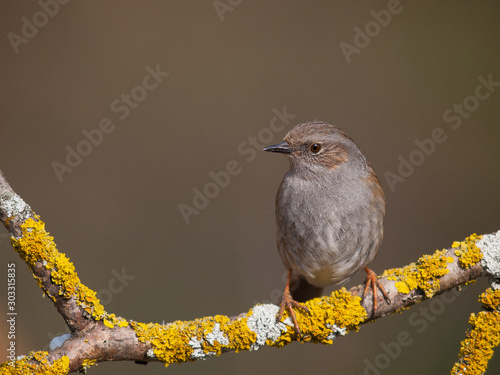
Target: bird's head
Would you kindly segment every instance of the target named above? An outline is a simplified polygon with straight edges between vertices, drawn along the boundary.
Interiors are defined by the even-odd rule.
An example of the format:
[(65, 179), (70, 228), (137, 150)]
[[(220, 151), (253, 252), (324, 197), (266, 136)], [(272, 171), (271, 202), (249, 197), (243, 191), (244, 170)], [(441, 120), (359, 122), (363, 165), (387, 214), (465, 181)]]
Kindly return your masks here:
[(319, 121), (298, 124), (284, 138), (283, 142), (263, 148), (264, 151), (280, 153), (286, 154), (289, 158), (292, 171), (304, 170), (310, 173), (325, 173), (325, 171), (334, 171), (346, 164), (358, 165), (362, 166), (366, 164), (366, 160), (363, 155), (353, 141), (338, 127)]

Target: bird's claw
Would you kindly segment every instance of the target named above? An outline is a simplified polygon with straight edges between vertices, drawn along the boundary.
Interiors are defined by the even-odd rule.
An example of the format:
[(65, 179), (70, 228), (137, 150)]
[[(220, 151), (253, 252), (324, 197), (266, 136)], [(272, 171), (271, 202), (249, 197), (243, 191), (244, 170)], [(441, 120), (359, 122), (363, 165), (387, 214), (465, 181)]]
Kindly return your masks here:
[(367, 274), (366, 282), (365, 287), (363, 293), (363, 300), (368, 290), (370, 285), (372, 287), (373, 299), (373, 305), (372, 316), (374, 316), (377, 308), (377, 288), (380, 290), (387, 304), (392, 304), (388, 294), (378, 280), (378, 277), (375, 272), (365, 266), (365, 270)]
[(285, 309), (289, 312), (291, 318), (294, 325), (295, 330), (298, 335), (301, 336), (301, 332), (296, 318), (295, 312), (293, 311), (293, 307), (302, 309), (303, 310), (310, 314), (310, 311), (306, 305), (299, 303), (293, 299), (287, 284), (287, 287), (284, 292), (282, 298), (280, 305), (280, 309), (276, 319), (278, 322), (282, 319)]

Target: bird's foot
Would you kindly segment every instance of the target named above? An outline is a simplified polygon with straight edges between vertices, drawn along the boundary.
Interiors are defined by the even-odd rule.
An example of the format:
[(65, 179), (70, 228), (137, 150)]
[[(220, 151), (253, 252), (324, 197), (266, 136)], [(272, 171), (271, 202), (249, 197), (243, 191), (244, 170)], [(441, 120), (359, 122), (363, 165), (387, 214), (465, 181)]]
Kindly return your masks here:
[(299, 303), (293, 299), (291, 294), (287, 285), (283, 294), (282, 299), (280, 305), (280, 309), (276, 319), (280, 322), (284, 313), (285, 309), (288, 311), (293, 322), (296, 333), (301, 337), (301, 333), (296, 317), (294, 310), (293, 312), (293, 307), (298, 308), (305, 310), (308, 314), (310, 312), (307, 306), (303, 304)]
[(375, 316), (376, 311), (377, 307), (377, 299), (378, 301), (377, 292), (377, 288), (380, 289), (387, 304), (392, 303), (387, 293), (383, 287), (379, 282), (376, 273), (365, 266), (364, 270), (366, 271), (367, 275), (365, 287), (363, 294), (363, 300), (370, 286), (371, 286), (373, 297), (373, 303), (372, 316)]

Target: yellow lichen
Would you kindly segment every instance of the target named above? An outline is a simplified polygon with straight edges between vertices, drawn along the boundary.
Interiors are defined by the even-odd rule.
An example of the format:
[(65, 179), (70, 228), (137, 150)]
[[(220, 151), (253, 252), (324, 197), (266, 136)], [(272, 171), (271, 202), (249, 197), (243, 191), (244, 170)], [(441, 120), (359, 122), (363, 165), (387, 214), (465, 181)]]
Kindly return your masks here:
[(474, 279), (470, 280), (468, 280), (462, 285), (464, 286), (471, 285), (469, 284), (474, 284), (478, 281)]
[(407, 294), (411, 291), (417, 289), (421, 289), (429, 299), (440, 289), (439, 278), (449, 272), (447, 265), (453, 262), (453, 258), (446, 256), (446, 250), (438, 250), (432, 255), (423, 255), (416, 263), (412, 263), (405, 267), (387, 270), (381, 275), (390, 280), (396, 281), (395, 285), (400, 293)]
[(131, 326), (135, 331), (139, 341), (144, 343), (149, 342), (152, 344), (154, 355), (167, 366), (176, 362), (185, 362), (191, 360), (191, 356), (193, 349), (188, 345), (191, 336), (195, 336), (197, 325), (195, 322), (184, 322), (178, 321), (165, 326), (152, 323), (147, 324), (136, 322), (130, 322)]
[[(221, 329), (225, 334), (229, 341), (229, 347), (236, 352), (243, 350), (250, 350), (251, 346), (256, 340), (256, 334), (249, 330), (247, 323), (248, 317), (238, 319), (234, 320), (221, 325)], [(251, 315), (251, 311), (248, 315)]]
[[(45, 225), (38, 216), (33, 219), (27, 219), (22, 225), (22, 236), (18, 239), (12, 239), (12, 244), (23, 260), (32, 268), (37, 262), (41, 262), (47, 270), (51, 272), (51, 279), (53, 283), (60, 286), (58, 294), (67, 299), (75, 297), (78, 305), (82, 307), (89, 317), (99, 320), (103, 319), (107, 314), (97, 297), (95, 292), (81, 283), (78, 277), (73, 264), (65, 255), (57, 250), (54, 240), (45, 229)], [(40, 286), (51, 299), (55, 302), (55, 296), (51, 295), (43, 286), (39, 277), (34, 276)]]
[[(308, 308), (310, 313), (297, 309), (294, 310), (300, 328), (303, 335), (304, 341), (312, 341), (317, 343), (332, 344), (332, 329), (335, 327), (340, 330), (345, 329), (346, 332), (358, 329), (360, 323), (364, 322), (367, 317), (367, 312), (361, 304), (361, 298), (353, 295), (344, 288), (335, 291), (329, 296), (314, 299), (305, 303)], [(291, 342), (296, 336), (295, 330), (291, 327), (274, 342), (266, 342), (266, 344), (281, 347)]]
[[(228, 316), (218, 315), (214, 317), (214, 322), (220, 326), (218, 328), (223, 336), (227, 339), (227, 343), (214, 342), (215, 346), (211, 344), (204, 349), (205, 353), (214, 352), (218, 355), (221, 354), (222, 350), (232, 350), (236, 352), (243, 350), (250, 350), (251, 346), (256, 340), (256, 334), (249, 330), (247, 323), (248, 317), (232, 320), (227, 317)], [(203, 337), (206, 342), (208, 332), (213, 332), (213, 328), (207, 330), (203, 330)]]
[(96, 362), (98, 361), (94, 360), (85, 359), (84, 361), (83, 359), (81, 371), (83, 373), (87, 373), (88, 369), (96, 364)]
[[(228, 316), (218, 315), (212, 317), (208, 317), (185, 322), (178, 321), (164, 326), (151, 323), (147, 324), (136, 322), (129, 323), (142, 343), (151, 342), (154, 355), (167, 366), (173, 363), (190, 361), (207, 356), (217, 356), (226, 351), (250, 350), (251, 345), (256, 341), (256, 334), (250, 331), (246, 323), (247, 317), (231, 320)], [(195, 346), (199, 352), (193, 356)]]
[(27, 374), (40, 375), (44, 374), (49, 375), (60, 375), (69, 373), (69, 357), (64, 356), (50, 364), (47, 358), (48, 354), (47, 352), (39, 351), (37, 352), (31, 352), (26, 356), (18, 360), (10, 362), (6, 362), (0, 365), (0, 372), (2, 375)]
[(115, 316), (115, 314), (107, 314), (105, 318), (103, 320), (104, 325), (105, 325), (110, 328), (114, 328), (116, 326), (120, 327), (124, 327), (128, 325), (128, 323), (124, 318)]
[(482, 258), (482, 253), (480, 249), (476, 246), (476, 242), (483, 237), (479, 235), (473, 234), (461, 242), (455, 241), (451, 246), (456, 249), (455, 254), (459, 259), (459, 263), (461, 267), (465, 268), (469, 268), (474, 265), (478, 263)]
[(96, 292), (82, 284), (81, 283), (76, 291), (76, 295), (78, 303), (84, 310), (87, 314), (87, 316), (92, 317), (96, 320), (100, 320), (104, 318), (107, 314), (103, 306), (100, 302), (96, 295)]
[(208, 334), (213, 334), (216, 324), (220, 331), (221, 324), (227, 324), (229, 322), (229, 318), (221, 315), (217, 315), (213, 317), (204, 318), (197, 332), (196, 338), (202, 342), (200, 344), (203, 351), (206, 355), (214, 355), (218, 356), (222, 353), (223, 343), (216, 339), (206, 340)]
[(500, 290), (495, 290), (491, 288), (489, 288), (483, 293), (479, 296), (479, 301), (484, 305), (482, 306), (486, 309), (495, 310), (500, 310)]
[[(237, 319), (231, 319), (226, 316), (218, 315), (186, 322), (179, 321), (163, 326), (151, 323), (147, 324), (136, 322), (130, 323), (140, 342), (150, 343), (155, 357), (167, 366), (172, 363), (190, 361), (207, 356), (217, 356), (226, 351), (233, 351), (250, 350), (256, 343), (257, 337), (256, 333), (250, 330), (247, 324), (249, 317), (254, 313), (251, 309), (248, 314)], [(366, 310), (361, 306), (361, 298), (353, 295), (344, 288), (324, 297), (307, 302), (310, 314), (295, 309), (298, 321), (306, 341), (312, 341), (320, 343), (332, 343), (333, 336), (332, 331), (345, 333), (351, 330), (357, 330), (360, 324), (366, 320), (367, 316)], [(293, 326), (288, 328), (276, 339), (265, 341), (266, 345), (281, 347), (297, 339)]]
[(461, 342), (461, 347), (459, 355), (459, 359), (451, 370), (451, 374), (472, 375), (476, 375), (483, 374), (487, 368), (488, 362), (491, 358), (495, 347), (499, 345), (500, 341), (500, 312), (496, 311), (483, 311), (477, 314), (472, 313), (469, 322), (472, 328), (466, 335), (466, 339)]

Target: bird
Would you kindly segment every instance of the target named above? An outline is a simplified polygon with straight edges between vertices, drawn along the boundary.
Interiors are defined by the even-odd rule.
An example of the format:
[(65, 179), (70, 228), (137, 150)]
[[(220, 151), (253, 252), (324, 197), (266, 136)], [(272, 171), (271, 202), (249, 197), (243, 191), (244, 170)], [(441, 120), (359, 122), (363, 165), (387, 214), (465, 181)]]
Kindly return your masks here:
[[(281, 300), (277, 321), (281, 321), (286, 308), (292, 319), (296, 333), (301, 335), (293, 307), (310, 312), (306, 305), (299, 303), (321, 295), (325, 286), (347, 282), (358, 270), (365, 269), (367, 276), (363, 297), (370, 286), (373, 294), (373, 315), (377, 307), (377, 287), (389, 305), (389, 296), (379, 282), (376, 273), (367, 267), (375, 258), (383, 238), (383, 223), (385, 212), (385, 196), (379, 180), (363, 153), (349, 136), (338, 127), (322, 121), (300, 123), (288, 132), (281, 143), (264, 147), (264, 151), (284, 154), (288, 157), (290, 168), (284, 176), (276, 196), (277, 248), (282, 261), (288, 272), (287, 281)], [(300, 279), (300, 288), (291, 295), (291, 289), (292, 275)]]

